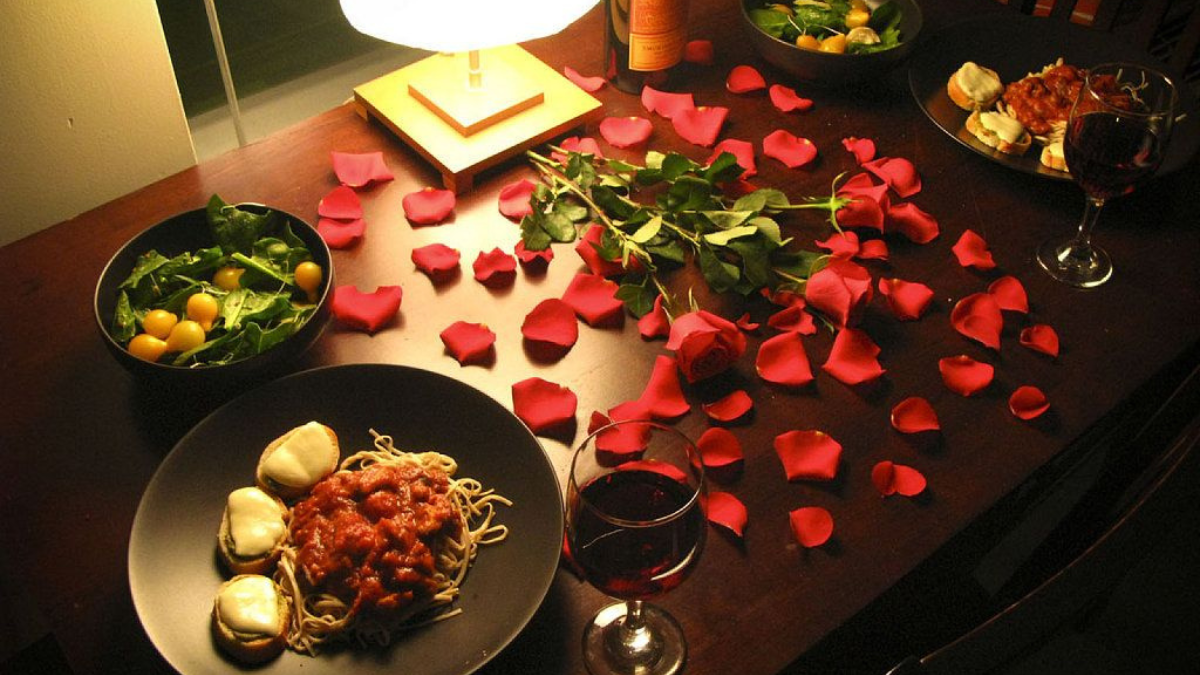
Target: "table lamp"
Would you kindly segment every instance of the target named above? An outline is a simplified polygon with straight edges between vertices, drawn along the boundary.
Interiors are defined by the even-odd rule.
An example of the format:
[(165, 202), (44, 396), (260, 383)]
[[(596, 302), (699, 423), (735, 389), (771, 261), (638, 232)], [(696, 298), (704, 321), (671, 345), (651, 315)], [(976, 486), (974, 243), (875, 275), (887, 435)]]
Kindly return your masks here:
[(469, 190), (476, 173), (601, 115), (600, 102), (514, 43), (555, 34), (586, 13), (598, 0), (459, 0), (452, 2), (429, 0), (340, 0), (343, 12), (354, 29), (378, 39), (438, 53), (354, 88), (355, 105), (364, 119), (377, 119), (437, 167), (447, 188), (457, 192)]

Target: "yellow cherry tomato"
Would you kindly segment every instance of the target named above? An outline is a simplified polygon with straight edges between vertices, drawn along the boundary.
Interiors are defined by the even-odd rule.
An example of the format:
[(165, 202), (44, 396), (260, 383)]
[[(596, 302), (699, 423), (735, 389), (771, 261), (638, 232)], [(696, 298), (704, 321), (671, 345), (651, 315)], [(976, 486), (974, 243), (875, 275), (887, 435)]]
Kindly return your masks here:
[(804, 34), (798, 37), (796, 41), (796, 46), (803, 49), (816, 50), (820, 50), (821, 45), (818, 39), (812, 35)]
[(820, 46), (820, 51), (830, 53), (841, 54), (845, 52), (846, 40), (845, 35), (835, 34), (821, 41)]
[(219, 269), (214, 275), (212, 283), (222, 290), (231, 291), (240, 288), (240, 276), (244, 273), (244, 269), (231, 266), (227, 266)]
[(298, 287), (306, 292), (309, 302), (315, 302), (317, 297), (317, 292), (323, 279), (323, 271), (319, 264), (311, 261), (307, 261), (299, 263), (294, 272), (294, 276), (295, 282)]
[(794, 16), (794, 12), (791, 6), (781, 3), (778, 3), (769, 5), (769, 9), (784, 13), (790, 16)]
[(143, 330), (151, 336), (160, 340), (164, 340), (178, 321), (178, 317), (174, 313), (161, 309), (155, 309), (148, 312), (143, 319), (142, 324)]
[(211, 330), (218, 315), (218, 304), (216, 298), (207, 293), (195, 293), (189, 297), (186, 306), (186, 314), (187, 318), (197, 322), (206, 333)]
[(191, 320), (183, 320), (176, 324), (167, 339), (165, 345), (168, 352), (186, 352), (203, 344), (205, 340), (205, 332), (198, 322)]
[(851, 29), (867, 25), (870, 18), (870, 12), (865, 9), (852, 9), (847, 14), (845, 18), (846, 28)]
[(869, 7), (865, 0), (851, 0), (850, 5), (850, 9), (857, 10), (870, 11)]
[(135, 357), (150, 362), (156, 362), (167, 350), (167, 343), (163, 340), (147, 333), (141, 333), (132, 338), (127, 347), (128, 352)]

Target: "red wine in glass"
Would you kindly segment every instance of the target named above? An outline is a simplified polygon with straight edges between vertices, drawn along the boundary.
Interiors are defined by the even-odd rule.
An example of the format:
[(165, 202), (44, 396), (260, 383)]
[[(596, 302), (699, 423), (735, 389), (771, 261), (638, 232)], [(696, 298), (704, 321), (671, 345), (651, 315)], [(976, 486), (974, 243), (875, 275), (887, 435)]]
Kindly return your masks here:
[(1072, 119), (1064, 143), (1064, 153), (1072, 175), (1086, 193), (1101, 200), (1128, 194), (1136, 186), (1152, 176), (1162, 161), (1162, 144), (1156, 131), (1144, 121), (1101, 111), (1081, 115)]

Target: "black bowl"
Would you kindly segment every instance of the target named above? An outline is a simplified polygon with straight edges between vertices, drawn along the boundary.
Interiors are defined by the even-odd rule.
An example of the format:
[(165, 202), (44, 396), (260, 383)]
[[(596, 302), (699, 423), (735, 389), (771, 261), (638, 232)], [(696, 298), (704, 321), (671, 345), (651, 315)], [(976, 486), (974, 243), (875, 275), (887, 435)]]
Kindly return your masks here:
[(103, 341), (116, 360), (136, 377), (161, 384), (185, 387), (210, 388), (268, 378), (282, 372), (284, 365), (307, 350), (322, 333), (330, 317), (329, 299), (333, 285), (333, 269), (330, 251), (314, 227), (295, 215), (259, 204), (235, 204), (240, 209), (260, 214), (272, 210), (287, 219), (294, 234), (304, 242), (314, 261), (322, 267), (323, 278), (314, 313), (295, 333), (279, 344), (257, 355), (225, 364), (188, 367), (145, 361), (130, 354), (110, 333), (119, 293), (119, 285), (129, 276), (139, 256), (152, 249), (168, 257), (214, 245), (207, 223), (205, 207), (175, 215), (143, 231), (124, 244), (108, 262), (96, 286), (94, 300), (94, 315)]
[(922, 13), (915, 0), (893, 0), (901, 11), (900, 32), (902, 41), (894, 48), (869, 54), (834, 54), (800, 48), (793, 44), (773, 37), (759, 29), (750, 19), (745, 0), (739, 0), (743, 27), (756, 51), (769, 63), (805, 82), (830, 87), (849, 85), (880, 77), (905, 60), (915, 46), (923, 24)]

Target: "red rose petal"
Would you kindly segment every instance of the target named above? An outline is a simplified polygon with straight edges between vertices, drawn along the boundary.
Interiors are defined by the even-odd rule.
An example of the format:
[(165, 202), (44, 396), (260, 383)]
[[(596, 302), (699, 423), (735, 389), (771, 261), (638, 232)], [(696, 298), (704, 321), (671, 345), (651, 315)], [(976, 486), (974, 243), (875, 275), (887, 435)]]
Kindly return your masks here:
[(728, 492), (712, 491), (707, 494), (706, 515), (709, 522), (727, 529), (740, 538), (743, 534), (747, 523), (748, 517), (747, 509), (742, 502)]
[(647, 141), (653, 130), (651, 122), (645, 118), (634, 116), (626, 117), (607, 117), (600, 122), (599, 129), (602, 136), (610, 144), (618, 148), (627, 148), (639, 145)]
[(863, 195), (853, 196), (852, 201), (836, 211), (836, 217), (840, 225), (844, 227), (868, 227), (884, 232), (886, 216), (884, 207), (874, 199)]
[(420, 247), (412, 250), (411, 259), (418, 269), (435, 281), (441, 280), (445, 277), (459, 268), (460, 258), (460, 251), (439, 243), (435, 243)]
[(842, 452), (842, 445), (824, 432), (816, 430), (792, 430), (776, 436), (773, 445), (784, 467), (788, 481), (806, 480), (829, 481), (836, 477)]
[(530, 199), (536, 187), (534, 183), (526, 179), (504, 186), (500, 192), (498, 206), (500, 213), (511, 220), (518, 221), (533, 212)]
[(952, 250), (960, 265), (964, 267), (974, 267), (980, 270), (988, 270), (996, 267), (993, 257), (985, 240), (973, 231), (968, 229), (964, 231), (957, 242), (953, 245)]
[(719, 422), (731, 422), (740, 418), (745, 415), (753, 409), (753, 401), (745, 391), (740, 389), (734, 391), (718, 400), (707, 404), (703, 404), (702, 408), (708, 417)]
[(637, 401), (642, 404), (653, 418), (667, 420), (679, 417), (690, 412), (690, 405), (684, 397), (679, 380), (679, 373), (675, 358), (659, 354), (656, 358), (648, 383)]
[[(607, 461), (609, 465), (630, 460), (629, 456), (645, 449), (651, 434), (651, 427), (643, 424), (624, 424), (602, 432), (596, 439), (596, 447), (602, 453), (608, 455)], [(610, 420), (614, 422), (623, 422), (643, 420), (650, 421), (651, 417), (640, 402), (630, 401), (615, 407), (609, 411), (607, 417), (593, 414), (592, 423), (589, 427), (589, 433), (593, 433)]]
[(887, 245), (885, 241), (881, 239), (870, 239), (861, 243), (859, 252), (856, 257), (861, 260), (879, 260), (886, 261), (889, 257), (889, 253)]
[(706, 468), (727, 468), (733, 466), (740, 465), (744, 459), (743, 449), (740, 442), (733, 433), (722, 427), (711, 427), (702, 433), (697, 442), (697, 446), (700, 451), (702, 462)]
[(940, 233), (940, 227), (936, 219), (930, 214), (921, 209), (914, 204), (906, 202), (890, 206), (886, 210), (885, 232), (898, 232), (913, 242), (919, 244), (926, 244), (937, 238)]
[(348, 221), (344, 221), (327, 218), (319, 218), (317, 227), (318, 233), (331, 249), (344, 249), (349, 247), (361, 240), (365, 232), (365, 221), (360, 218)]
[(777, 84), (771, 86), (768, 91), (769, 98), (774, 106), (779, 110), (786, 113), (796, 111), (804, 112), (812, 108), (813, 104), (812, 100), (799, 96), (794, 89), (781, 85)]
[(331, 303), (331, 311), (340, 322), (350, 327), (372, 333), (376, 332), (398, 312), (402, 298), (402, 290), (400, 286), (381, 286), (371, 293), (363, 293), (351, 284), (335, 287)]
[(799, 544), (807, 548), (812, 548), (820, 546), (826, 543), (832, 535), (834, 527), (833, 518), (829, 511), (821, 507), (803, 507), (789, 512), (789, 522), (794, 536)]
[(456, 199), (454, 193), (450, 190), (427, 187), (404, 196), (402, 203), (402, 207), (409, 222), (416, 225), (429, 225), (441, 223), (452, 214), (456, 205)]
[(456, 360), (462, 365), (483, 361), (489, 356), (497, 335), (484, 324), (461, 321), (456, 321), (440, 333), (440, 337), (445, 347)]
[(321, 199), (318, 205), (318, 216), (325, 218), (329, 218), (346, 221), (363, 218), (363, 212), (360, 198), (354, 190), (344, 185), (340, 185), (334, 188)]
[(1045, 413), (1049, 408), (1049, 403), (1044, 393), (1037, 387), (1026, 385), (1017, 388), (1009, 398), (1009, 407), (1012, 414), (1023, 420), (1031, 420)]
[(872, 139), (862, 139), (854, 137), (847, 137), (842, 140), (843, 147), (854, 156), (857, 163), (862, 165), (873, 160), (876, 154), (876, 145)]
[[(564, 151), (571, 152), (576, 152), (582, 154), (590, 154), (599, 159), (605, 158), (594, 138), (588, 137), (579, 137), (573, 136), (564, 139), (559, 145)], [(560, 152), (554, 151), (551, 155), (552, 159), (565, 164), (568, 160), (567, 156)]]
[(887, 299), (889, 307), (896, 318), (903, 321), (917, 320), (925, 313), (934, 296), (934, 292), (926, 285), (916, 282), (907, 281), (896, 278), (880, 278), (878, 285), (879, 292)]
[(606, 325), (622, 319), (623, 303), (614, 296), (619, 288), (616, 283), (598, 275), (579, 273), (572, 280), (562, 297), (587, 324), (593, 326)]
[(960, 300), (953, 308), (951, 314), (952, 325), (961, 334), (995, 350), (1000, 350), (1000, 337), (1003, 324), (1003, 319), (1000, 307), (993, 296), (987, 293), (975, 293)]
[(639, 318), (638, 323), (639, 333), (644, 340), (668, 337), (670, 330), (670, 320), (663, 306), (663, 295), (657, 295), (654, 301), (652, 310)]
[(777, 384), (788, 386), (802, 386), (812, 382), (814, 378), (808, 358), (799, 333), (788, 331), (772, 337), (761, 343), (756, 358), (756, 371), (763, 380)]
[(738, 65), (731, 70), (726, 79), (726, 89), (732, 93), (742, 94), (760, 90), (766, 87), (765, 79), (757, 69), (747, 65)]
[(333, 151), (330, 155), (335, 174), (343, 185), (353, 188), (362, 187), (372, 182), (385, 182), (393, 179), (394, 175), (384, 162), (382, 152), (360, 153), (348, 153)]
[(918, 495), (924, 491), (927, 486), (926, 478), (917, 470), (904, 465), (895, 464), (890, 461), (881, 461), (872, 468), (872, 481), (882, 496), (889, 496), (895, 494), (912, 497)]
[(694, 63), (700, 65), (712, 65), (714, 61), (714, 51), (713, 44), (710, 40), (698, 39), (689, 41), (685, 44), (683, 57), (685, 62)]
[(745, 312), (735, 323), (738, 327), (738, 328), (746, 332), (752, 332), (757, 330), (760, 326), (760, 324), (751, 320), (749, 312)]
[(844, 327), (836, 336), (828, 359), (822, 369), (840, 381), (848, 385), (856, 385), (876, 379), (886, 372), (880, 365), (876, 358), (880, 352), (879, 348), (864, 331)]
[(717, 138), (729, 112), (728, 108), (719, 106), (703, 107), (681, 110), (671, 119), (675, 131), (685, 140), (696, 145), (704, 147), (712, 147)]
[(779, 161), (789, 168), (795, 169), (810, 164), (817, 156), (818, 152), (816, 146), (809, 140), (805, 138), (800, 138), (782, 129), (778, 129), (765, 137), (762, 142), (763, 154)]
[(655, 113), (667, 119), (672, 119), (683, 110), (692, 110), (696, 108), (692, 93), (675, 93), (656, 90), (648, 86), (644, 86), (641, 95), (641, 102), (648, 113)]
[(852, 176), (837, 189), (837, 195), (842, 196), (847, 195), (864, 196), (882, 204), (890, 202), (889, 189), (885, 183), (876, 183), (870, 173), (863, 171)]
[(480, 252), (473, 264), (474, 278), (486, 286), (495, 288), (511, 284), (515, 278), (516, 260), (514, 256), (505, 252), (498, 248), (494, 248), (491, 252)]
[(805, 335), (813, 335), (816, 331), (816, 324), (811, 314), (804, 310), (804, 303), (800, 302), (784, 308), (770, 316), (767, 322), (770, 327), (783, 331), (793, 331)]
[(571, 348), (578, 340), (578, 322), (573, 308), (561, 299), (549, 298), (538, 303), (526, 316), (522, 324), (521, 331), (524, 338), (533, 342), (542, 343), (564, 348)]
[(846, 259), (832, 258), (826, 266), (810, 276), (805, 286), (804, 297), (808, 306), (824, 314), (839, 328), (856, 325), (874, 294), (869, 272), (860, 265)]
[(536, 377), (532, 377), (513, 384), (511, 388), (514, 412), (534, 433), (541, 433), (566, 424), (574, 420), (577, 407), (577, 396), (568, 388)]
[(526, 248), (523, 241), (519, 241), (514, 248), (514, 255), (523, 267), (530, 272), (535, 272), (544, 271), (554, 256), (553, 249), (548, 247), (540, 251), (531, 251)]
[(596, 92), (606, 84), (605, 78), (598, 76), (583, 76), (574, 69), (569, 66), (563, 66), (563, 74), (572, 82), (585, 91), (590, 92)]
[(912, 162), (906, 159), (883, 157), (862, 164), (863, 168), (875, 175), (882, 180), (901, 198), (908, 198), (920, 192), (922, 188), (922, 184), (920, 176)]
[(1057, 333), (1051, 326), (1043, 324), (1036, 324), (1027, 327), (1022, 330), (1019, 337), (1019, 342), (1028, 348), (1041, 353), (1054, 357), (1058, 356), (1060, 348), (1059, 338)]
[(910, 397), (903, 400), (893, 407), (890, 418), (892, 426), (898, 431), (909, 434), (940, 430), (940, 424), (935, 411), (932, 406), (926, 399), (919, 397)]
[(829, 251), (831, 255), (846, 258), (851, 258), (856, 256), (860, 249), (860, 245), (858, 235), (850, 230), (843, 232), (834, 232), (826, 241), (814, 241), (815, 245), (825, 250)]
[(963, 396), (970, 396), (984, 389), (990, 385), (994, 376), (994, 369), (992, 365), (977, 361), (965, 355), (941, 358), (938, 365), (944, 383), (950, 390)]
[(1012, 276), (1004, 276), (994, 281), (989, 285), (988, 293), (993, 296), (1001, 309), (1025, 314), (1029, 312), (1028, 298), (1024, 287), (1020, 281)]
[(726, 138), (715, 145), (712, 153), (706, 163), (710, 165), (724, 152), (728, 152), (734, 155), (739, 166), (743, 168), (742, 178), (749, 178), (757, 174), (754, 146), (750, 142), (738, 139)]
[(587, 228), (583, 235), (575, 245), (575, 250), (588, 268), (591, 273), (607, 277), (623, 274), (628, 271), (639, 271), (643, 269), (641, 261), (635, 257), (628, 257), (628, 268), (622, 265), (620, 258), (611, 259), (603, 258), (599, 250), (602, 245), (605, 228), (600, 225), (594, 225)]

